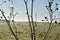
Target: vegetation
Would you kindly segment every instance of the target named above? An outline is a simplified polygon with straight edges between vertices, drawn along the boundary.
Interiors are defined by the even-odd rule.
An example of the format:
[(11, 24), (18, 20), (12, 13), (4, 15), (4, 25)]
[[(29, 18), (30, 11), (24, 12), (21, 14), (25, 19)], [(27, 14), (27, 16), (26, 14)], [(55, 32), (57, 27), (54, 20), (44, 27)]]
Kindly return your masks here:
[[(27, 30), (29, 30), (29, 26), (27, 22), (20, 22), (18, 26), (18, 22), (15, 23), (15, 25), (17, 27), (17, 35), (18, 35), (18, 37), (20, 40), (31, 40), (29, 33)], [(0, 23), (0, 40), (15, 40), (14, 36), (12, 35), (11, 31), (9, 30), (9, 27), (7, 26), (7, 23), (5, 22), (4, 23)], [(37, 26), (35, 31), (36, 31), (36, 34), (35, 35), (36, 35), (36, 40), (43, 40), (43, 38), (48, 28), (49, 25), (48, 23), (37, 23)], [(60, 25), (56, 24), (56, 25), (59, 25), (55, 27), (54, 25), (53, 29), (51, 31), (49, 37), (48, 37), (48, 40), (54, 40), (60, 28)], [(15, 31), (14, 26), (13, 26), (13, 23), (10, 24), (12, 25), (12, 29), (13, 29), (13, 31)], [(60, 39), (60, 33), (58, 37), (57, 40), (59, 40)], [(54, 24), (55, 25), (55, 24)]]
[[(59, 5), (56, 3), (56, 7), (55, 10), (53, 11), (53, 9), (52, 9), (52, 4), (53, 4), (54, 0), (48, 0), (48, 6), (45, 7), (46, 7), (49, 13), (49, 17), (50, 17), (50, 22), (37, 22), (37, 14), (36, 14), (36, 20), (35, 21), (33, 20), (35, 18), (33, 17), (34, 15), (33, 15), (33, 11), (35, 11), (33, 10), (34, 2), (35, 0), (31, 0), (31, 13), (29, 12), (29, 9), (27, 4), (28, 4), (28, 0), (23, 0), (24, 3), (25, 4), (25, 8), (26, 8), (26, 14), (27, 14), (28, 22), (15, 22), (15, 17), (18, 13), (16, 13), (14, 14), (14, 7), (13, 7), (13, 1), (12, 0), (9, 0), (11, 2), (11, 5), (10, 5), (10, 14), (9, 14), (8, 18), (5, 16), (5, 14), (4, 14), (5, 12), (2, 9), (0, 9), (0, 12), (1, 12), (2, 16), (0, 17), (1, 20), (0, 20), (1, 22), (0, 22), (0, 40), (59, 40), (60, 39), (60, 34), (59, 33), (60, 33), (60, 25), (57, 23), (57, 21), (53, 18), (54, 14), (53, 14), (55, 11), (58, 10), (57, 6)], [(45, 20), (42, 20), (42, 21), (49, 21), (48, 19), (49, 19), (48, 17), (45, 17)], [(6, 3), (6, 1), (3, 2)], [(55, 20), (55, 23), (53, 21)], [(31, 16), (30, 15), (31, 14)], [(5, 18), (3, 19), (3, 18)], [(30, 14), (29, 14), (30, 13)], [(55, 16), (56, 17), (56, 16)]]

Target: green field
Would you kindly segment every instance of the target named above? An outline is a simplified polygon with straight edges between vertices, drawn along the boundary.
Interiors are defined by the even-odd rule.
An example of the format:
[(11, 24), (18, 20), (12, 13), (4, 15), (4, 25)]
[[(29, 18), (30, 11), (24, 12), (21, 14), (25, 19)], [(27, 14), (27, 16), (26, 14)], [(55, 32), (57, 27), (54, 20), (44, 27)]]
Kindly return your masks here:
[[(20, 40), (31, 40), (30, 36), (28, 31), (30, 30), (29, 26), (28, 26), (28, 23), (25, 22), (20, 22), (19, 25), (17, 25), (18, 23), (15, 23), (15, 25), (17, 29), (17, 31), (18, 32), (17, 35), (18, 35), (18, 37)], [(0, 40), (15, 40), (14, 36), (11, 33), (8, 26), (5, 22), (3, 23), (3, 22), (0, 22)], [(36, 34), (35, 35), (36, 35), (36, 40), (43, 40), (43, 38), (49, 26), (49, 25), (48, 23), (37, 23), (37, 26), (35, 28), (36, 31), (35, 31)], [(55, 40), (57, 34), (60, 28), (60, 25), (57, 24), (53, 24), (58, 26), (53, 26), (53, 27), (48, 38), (47, 38), (47, 40)], [(57, 40), (60, 40), (60, 33), (59, 36), (57, 37)], [(14, 27), (13, 27), (13, 24), (11, 23), (12, 28), (15, 31)], [(42, 34), (40, 35), (40, 34)], [(42, 36), (41, 35), (42, 35)]]

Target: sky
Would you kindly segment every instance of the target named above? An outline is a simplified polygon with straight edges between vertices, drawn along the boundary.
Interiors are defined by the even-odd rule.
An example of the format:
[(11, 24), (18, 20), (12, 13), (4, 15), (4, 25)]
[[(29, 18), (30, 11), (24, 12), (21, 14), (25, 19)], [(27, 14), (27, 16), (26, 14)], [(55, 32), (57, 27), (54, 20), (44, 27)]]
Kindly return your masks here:
[[(37, 12), (37, 20), (38, 22), (41, 22), (42, 20), (45, 20), (44, 17), (48, 17), (49, 18), (49, 13), (45, 6), (47, 6), (48, 5), (48, 1), (47, 0), (36, 0), (34, 1), (34, 6), (33, 7), (34, 7), (33, 13), (34, 15), (33, 15), (34, 16), (34, 20), (35, 20), (36, 16), (35, 16)], [(16, 15), (15, 19), (16, 21), (28, 21), (27, 14), (26, 13), (25, 5), (23, 0), (13, 0), (13, 6), (14, 6), (14, 15), (15, 13), (18, 13), (18, 15)], [(5, 12), (5, 16), (8, 17), (10, 13), (10, 2), (8, 0), (6, 0), (7, 2), (6, 3), (2, 3), (4, 0), (0, 0), (0, 4), (2, 3), (2, 5), (0, 5), (0, 9), (3, 9), (4, 12)], [(57, 6), (55, 4), (58, 3), (58, 10), (54, 14), (53, 16), (55, 16), (56, 15), (57, 18), (60, 18), (60, 0), (54, 0), (54, 3), (53, 3), (52, 8), (53, 10), (55, 9), (55, 6)], [(28, 9), (29, 9), (29, 15), (31, 13), (31, 0), (28, 0)], [(2, 15), (0, 15), (1, 17)], [(1, 13), (0, 13), (1, 14)]]

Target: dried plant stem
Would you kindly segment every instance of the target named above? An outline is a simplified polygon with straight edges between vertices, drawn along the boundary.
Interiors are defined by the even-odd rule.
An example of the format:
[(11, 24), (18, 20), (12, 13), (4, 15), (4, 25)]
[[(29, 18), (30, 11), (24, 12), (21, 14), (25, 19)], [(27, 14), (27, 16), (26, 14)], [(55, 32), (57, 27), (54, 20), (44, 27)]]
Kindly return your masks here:
[(20, 40), (18, 38), (13, 31), (11, 26), (10, 23), (5, 16), (3, 11), (1, 10), (0, 10), (7, 23), (8, 26), (11, 32), (15, 38), (16, 40)]

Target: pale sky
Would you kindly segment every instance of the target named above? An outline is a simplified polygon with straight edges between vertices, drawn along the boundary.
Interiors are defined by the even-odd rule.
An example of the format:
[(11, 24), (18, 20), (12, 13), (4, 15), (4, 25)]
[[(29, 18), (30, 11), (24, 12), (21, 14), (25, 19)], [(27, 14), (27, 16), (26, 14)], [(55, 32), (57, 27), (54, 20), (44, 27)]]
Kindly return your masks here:
[[(36, 0), (34, 1), (34, 15), (33, 16), (34, 16), (34, 20), (35, 20), (35, 13), (37, 13), (37, 21), (40, 21), (45, 18), (44, 17), (48, 17), (49, 18), (49, 13), (45, 6), (48, 5), (48, 1), (47, 0)], [(19, 20), (19, 21), (26, 21), (29, 20), (27, 19), (27, 15), (26, 15), (26, 9), (25, 9), (25, 5), (23, 0), (13, 0), (13, 5), (14, 5), (14, 13), (17, 13), (18, 12), (19, 14), (15, 17), (15, 20)], [(9, 16), (10, 10), (9, 8), (10, 7), (10, 2), (8, 0), (6, 0), (7, 2), (6, 3), (2, 3), (3, 2), (3, 0), (0, 0), (0, 4), (2, 3), (2, 5), (0, 5), (0, 9), (3, 9), (4, 12), (5, 12), (6, 17)], [(54, 2), (52, 8), (54, 9), (55, 8), (55, 3), (58, 3), (58, 8), (59, 8), (59, 10), (58, 10), (54, 13), (54, 16), (56, 15), (58, 19), (60, 17), (60, 0), (54, 0)], [(28, 0), (28, 8), (29, 8), (29, 14), (31, 12), (31, 0)], [(1, 14), (1, 13), (0, 14)], [(1, 16), (1, 15), (0, 15)]]

